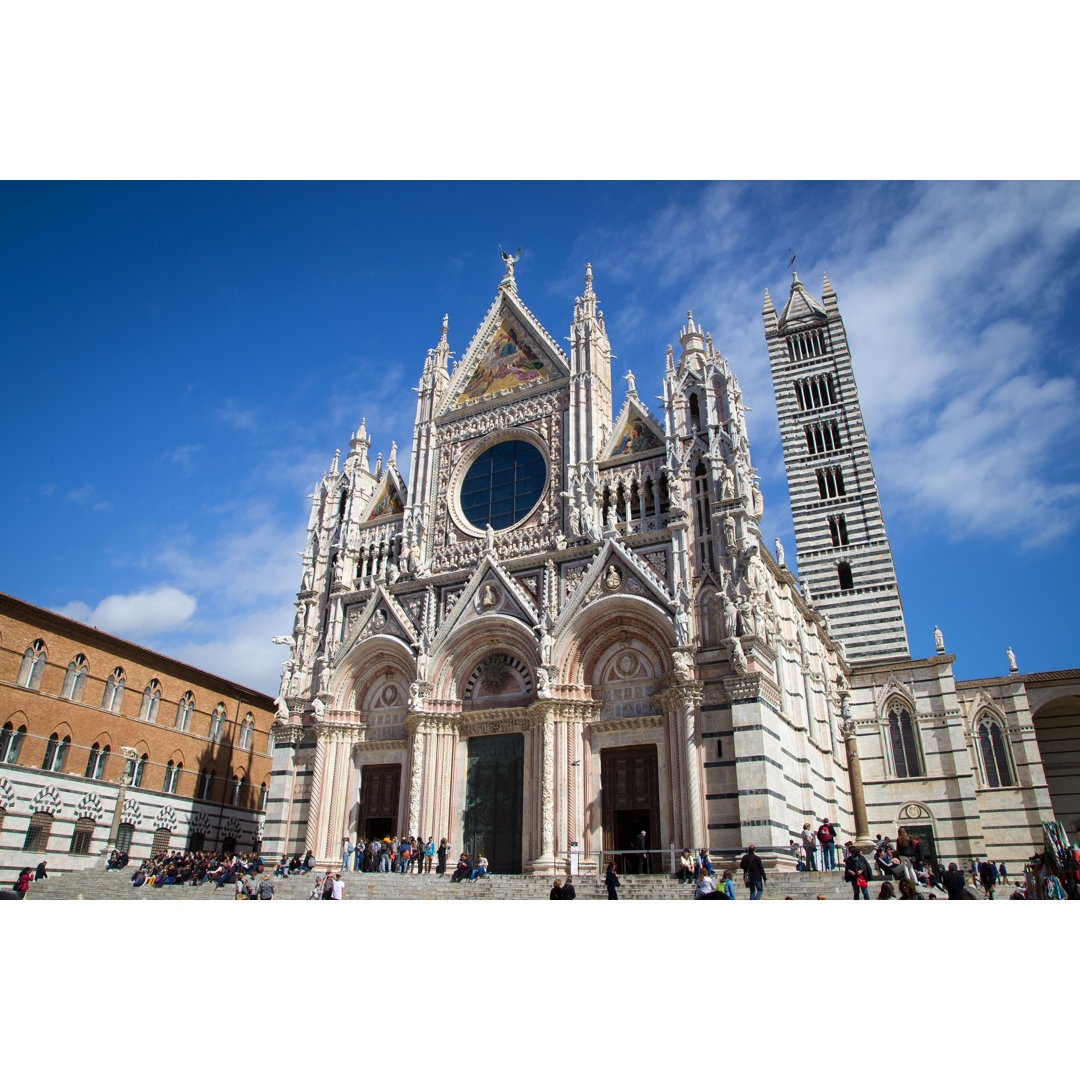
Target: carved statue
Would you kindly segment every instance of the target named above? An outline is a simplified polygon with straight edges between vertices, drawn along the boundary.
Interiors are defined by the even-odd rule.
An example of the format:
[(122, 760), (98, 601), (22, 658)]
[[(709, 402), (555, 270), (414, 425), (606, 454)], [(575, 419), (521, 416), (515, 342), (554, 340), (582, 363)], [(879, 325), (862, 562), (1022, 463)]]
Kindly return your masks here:
[(482, 606), (487, 609), (494, 607), (498, 601), (498, 596), (496, 590), (489, 582), (482, 587), (480, 601)]
[(614, 505), (613, 503), (608, 505), (605, 512), (605, 528), (609, 531), (615, 530), (618, 519)]
[(410, 684), (409, 693), (409, 700), (408, 707), (409, 711), (418, 711), (422, 709), (426, 690), (424, 684), (418, 680)]
[(934, 626), (933, 634), (936, 652), (939, 654), (945, 653), (943, 635), (938, 626)]
[(604, 584), (607, 589), (613, 591), (619, 587), (622, 580), (622, 576), (619, 570), (613, 565), (609, 563), (604, 579)]
[(736, 635), (738, 610), (735, 603), (725, 592), (718, 592), (718, 596), (721, 601), (723, 610), (724, 637), (727, 639), (733, 639)]
[(731, 662), (737, 673), (742, 673), (746, 671), (747, 667), (747, 661), (744, 653), (738, 638), (734, 638), (730, 647), (731, 657)]
[(301, 591), (310, 591), (312, 587), (313, 577), (313, 571), (311, 566), (305, 568), (302, 578), (301, 587)]
[(275, 717), (283, 723), (288, 721), (289, 717), (289, 710), (288, 705), (284, 697), (279, 696), (275, 702), (277, 706)]
[(692, 662), (689, 655), (684, 652), (673, 652), (674, 675), (677, 681), (683, 682), (690, 681), (693, 676), (693, 669)]
[(553, 653), (554, 639), (548, 627), (544, 626), (541, 635), (540, 649), (542, 664), (547, 665), (551, 664)]
[(756, 632), (755, 615), (751, 604), (747, 599), (743, 599), (740, 603), (738, 609), (739, 614), (742, 624), (743, 636), (756, 636)]
[(343, 556), (340, 547), (334, 557), (333, 564), (332, 579), (335, 584), (341, 583), (342, 573)]
[(676, 609), (675, 616), (675, 623), (676, 641), (678, 645), (686, 645), (690, 643), (690, 622), (686, 602), (685, 593), (680, 598), (680, 602)]
[(540, 698), (550, 698), (552, 694), (549, 672), (543, 667), (537, 668), (537, 696)]
[(317, 696), (312, 702), (312, 709), (314, 716), (317, 721), (322, 719), (325, 714), (326, 707), (324, 702)]
[(720, 471), (721, 500), (726, 501), (734, 498), (734, 474), (725, 462), (721, 462)]
[(776, 561), (779, 567), (785, 566), (785, 554), (783, 546), (779, 537), (775, 538)]
[(1007, 649), (1007, 657), (1010, 673), (1018, 671), (1017, 661), (1014, 653), (1010, 646)]
[(813, 600), (808, 580), (804, 579), (801, 582), (801, 589), (804, 601), (808, 605), (812, 604)]
[(728, 555), (734, 555), (736, 550), (736, 532), (734, 520), (731, 516), (724, 516), (722, 525), (725, 547), (725, 553)]
[(408, 572), (415, 575), (419, 567), (420, 561), (420, 550), (416, 540), (412, 540), (409, 545), (408, 552)]
[(493, 553), (495, 544), (494, 535), (494, 530), (491, 524), (488, 522), (485, 532), (485, 551)]
[(669, 502), (672, 510), (676, 512), (682, 512), (684, 509), (684, 503), (681, 482), (677, 474), (673, 472), (669, 476), (668, 490), (669, 492)]

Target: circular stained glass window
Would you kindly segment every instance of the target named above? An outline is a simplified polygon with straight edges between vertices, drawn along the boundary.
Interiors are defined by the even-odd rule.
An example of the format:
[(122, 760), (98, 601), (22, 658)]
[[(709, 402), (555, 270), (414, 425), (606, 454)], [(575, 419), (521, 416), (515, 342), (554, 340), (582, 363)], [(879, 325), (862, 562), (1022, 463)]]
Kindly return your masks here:
[(495, 531), (507, 528), (524, 518), (535, 506), (545, 488), (547, 469), (543, 454), (531, 443), (518, 439), (499, 442), (480, 455), (467, 471), (460, 490), (460, 505), (465, 518), (477, 529), (484, 529), (490, 524)]

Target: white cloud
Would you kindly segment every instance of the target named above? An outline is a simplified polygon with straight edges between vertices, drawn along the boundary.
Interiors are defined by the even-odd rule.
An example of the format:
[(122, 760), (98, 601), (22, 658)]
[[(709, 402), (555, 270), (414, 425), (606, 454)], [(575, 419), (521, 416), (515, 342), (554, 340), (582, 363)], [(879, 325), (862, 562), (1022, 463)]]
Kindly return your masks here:
[(197, 609), (196, 598), (169, 585), (128, 594), (114, 594), (106, 597), (93, 608), (80, 601), (74, 601), (58, 610), (60, 614), (85, 622), (111, 633), (136, 640), (178, 628), (188, 622)]
[(107, 511), (112, 508), (108, 502), (99, 498), (95, 486), (91, 483), (87, 483), (76, 489), (70, 490), (65, 498), (81, 506), (85, 506), (97, 511)]

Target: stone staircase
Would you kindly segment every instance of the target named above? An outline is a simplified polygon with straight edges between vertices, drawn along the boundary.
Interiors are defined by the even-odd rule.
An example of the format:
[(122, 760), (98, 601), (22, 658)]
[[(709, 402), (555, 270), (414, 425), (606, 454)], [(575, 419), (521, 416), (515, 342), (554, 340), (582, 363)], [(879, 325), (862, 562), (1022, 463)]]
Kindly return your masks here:
[[(473, 882), (451, 883), (449, 876), (407, 874), (350, 873), (344, 874), (345, 900), (547, 900), (553, 879), (510, 875), (490, 875)], [(165, 886), (161, 888), (132, 888), (129, 871), (84, 870), (51, 875), (49, 880), (32, 884), (26, 900), (198, 900), (233, 901), (234, 886)], [(764, 899), (813, 899), (821, 893), (828, 899), (850, 899), (851, 891), (839, 872), (773, 874), (766, 883)], [(691, 900), (694, 888), (666, 875), (623, 875), (619, 892), (620, 900)], [(312, 873), (284, 878), (274, 877), (275, 899), (306, 899), (315, 881)], [(594, 876), (579, 876), (574, 881), (578, 899), (607, 899), (603, 880)], [(736, 874), (736, 894), (739, 899), (748, 899), (748, 891)], [(871, 882), (872, 896), (877, 892)]]

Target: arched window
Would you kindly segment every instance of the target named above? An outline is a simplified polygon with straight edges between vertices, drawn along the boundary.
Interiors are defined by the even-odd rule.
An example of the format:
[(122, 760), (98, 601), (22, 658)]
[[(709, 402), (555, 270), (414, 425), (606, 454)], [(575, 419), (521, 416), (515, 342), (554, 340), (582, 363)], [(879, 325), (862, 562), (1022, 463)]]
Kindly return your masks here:
[(998, 722), (985, 717), (978, 725), (978, 735), (984, 773), (988, 787), (1005, 787), (1013, 785), (1012, 771), (1002, 730)]
[(254, 729), (253, 713), (249, 712), (245, 716), (245, 718), (241, 725), (238, 748), (242, 750), (247, 750), (251, 748), (253, 739)]
[(107, 679), (101, 707), (109, 711), (118, 713), (121, 707), (125, 686), (125, 680), (122, 668), (117, 667)]
[(691, 393), (688, 400), (690, 425), (691, 429), (696, 430), (700, 430), (702, 426), (701, 423), (699, 399), (697, 393)]
[(151, 722), (156, 721), (161, 699), (160, 682), (156, 679), (152, 679), (143, 692), (140, 710), (140, 719)]
[(130, 786), (138, 788), (142, 786), (143, 777), (145, 766), (148, 760), (148, 755), (144, 754), (135, 764), (130, 784)]
[(87, 763), (84, 773), (85, 778), (93, 778), (97, 767), (97, 763), (100, 756), (100, 744), (95, 742), (90, 749), (88, 754)]
[(259, 806), (259, 811), (265, 811), (268, 795), (267, 783), (263, 782), (260, 787)]
[(18, 685), (35, 690), (39, 689), (47, 661), (47, 657), (44, 642), (40, 639), (34, 641), (30, 647), (24, 653), (17, 680)]
[(896, 777), (901, 778), (915, 777), (924, 775), (918, 748), (915, 727), (907, 708), (896, 706), (889, 710), (888, 719), (890, 742), (893, 754)]
[(66, 736), (60, 741), (58, 733), (54, 732), (49, 737), (41, 768), (45, 771), (61, 771), (71, 744), (71, 736)]
[[(267, 745), (266, 752), (268, 756), (272, 756), (275, 749), (275, 739), (272, 726), (267, 735)], [(2, 755), (0, 755), (0, 760), (3, 760)]]
[(176, 717), (174, 726), (181, 731), (185, 731), (189, 730), (192, 715), (194, 711), (194, 700), (191, 692), (187, 691), (178, 703)]
[(60, 696), (76, 702), (81, 701), (88, 672), (87, 664), (84, 656), (80, 653), (68, 664)]
[(8, 721), (0, 732), (0, 763), (7, 764), (13, 764), (17, 763), (22, 742), (27, 730), (24, 724), (16, 731), (13, 726), (13, 722)]
[(178, 789), (183, 767), (181, 762), (177, 762), (176, 766), (173, 773), (171, 783), (169, 789), (168, 788), (170, 794), (176, 794)]
[(100, 780), (104, 779), (106, 769), (111, 748), (107, 743), (98, 755), (94, 773), (92, 778), (96, 780)]
[(129, 853), (134, 833), (134, 825), (129, 823), (122, 823), (118, 828), (117, 833), (117, 837), (115, 846), (118, 851), (125, 853)]
[(172, 781), (174, 769), (174, 762), (171, 758), (166, 764), (163, 779), (162, 790), (165, 794), (169, 792)]
[(88, 817), (78, 819), (73, 833), (69, 850), (69, 854), (82, 855), (88, 855), (95, 827), (95, 819)]
[(849, 563), (845, 561), (840, 561), (837, 566), (839, 583), (841, 590), (846, 591), (852, 590), (854, 586), (852, 571)]
[(223, 735), (225, 726), (226, 714), (224, 703), (219, 703), (212, 712), (210, 720), (209, 731), (209, 739), (214, 742), (220, 741)]
[(204, 769), (201, 773), (196, 797), (201, 799), (210, 800), (216, 773), (212, 771)]
[(230, 785), (229, 799), (230, 805), (238, 805), (240, 800), (240, 795), (242, 786), (242, 782), (235, 772), (232, 777)]
[(45, 852), (47, 849), (53, 823), (53, 815), (45, 812), (34, 813), (30, 820), (23, 846), (23, 851), (34, 851)]

